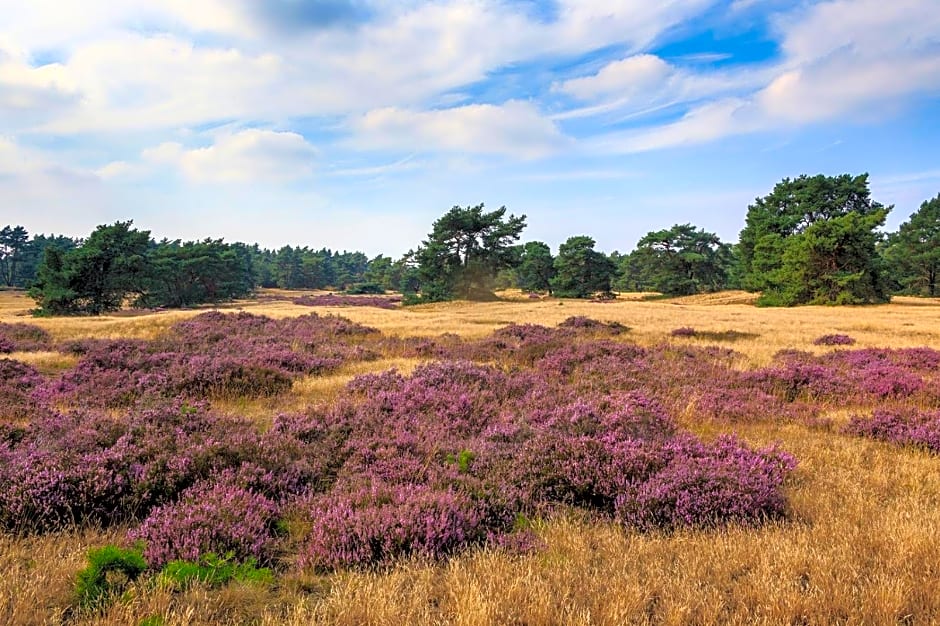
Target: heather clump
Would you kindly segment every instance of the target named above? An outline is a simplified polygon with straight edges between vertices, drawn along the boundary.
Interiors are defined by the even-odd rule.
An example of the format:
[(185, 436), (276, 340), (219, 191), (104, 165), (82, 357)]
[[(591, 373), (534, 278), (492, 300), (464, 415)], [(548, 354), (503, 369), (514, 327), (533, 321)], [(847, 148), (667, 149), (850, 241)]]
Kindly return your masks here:
[(30, 417), (39, 411), (38, 401), (33, 397), (33, 392), (43, 381), (43, 377), (34, 367), (16, 360), (3, 357), (0, 361), (0, 424), (7, 421), (18, 421)]
[(517, 324), (513, 323), (496, 330), (488, 337), (462, 346), (458, 357), (481, 361), (507, 361), (521, 365), (529, 366), (549, 352), (573, 341), (575, 336), (572, 330), (563, 328), (552, 328), (536, 324)]
[(32, 324), (16, 323), (0, 323), (0, 353), (8, 353), (22, 351), (35, 351), (50, 350), (52, 345), (51, 335), (45, 330)]
[(280, 508), (274, 502), (261, 494), (238, 485), (232, 480), (217, 479), (194, 485), (181, 494), (179, 500), (155, 508), (139, 527), (129, 532), (129, 539), (142, 541), (144, 545), (144, 556), (153, 567), (160, 567), (173, 560), (195, 561), (208, 553), (229, 554), (237, 561), (253, 559), (260, 563), (269, 563), (274, 559), (277, 541), (275, 530)]
[(798, 399), (810, 401), (841, 401), (853, 393), (853, 382), (835, 369), (815, 363), (807, 363), (795, 361), (789, 361), (782, 365), (759, 369), (745, 375), (744, 380), (765, 392), (781, 398), (787, 402), (792, 402)]
[(940, 364), (940, 354), (930, 349), (863, 349), (836, 351), (817, 356), (807, 352), (785, 351), (775, 356), (776, 364), (754, 371), (749, 377), (750, 382), (765, 391), (782, 397), (788, 401), (799, 399), (816, 402), (866, 404), (885, 400), (898, 401), (915, 399), (932, 404), (938, 400), (935, 388), (938, 380), (936, 364)]
[(486, 506), (473, 501), (468, 495), (450, 490), (435, 490), (423, 485), (400, 485), (394, 486), (374, 485), (370, 488), (344, 495), (315, 498), (304, 504), (311, 528), (299, 555), (299, 565), (326, 571), (341, 567), (371, 565), (410, 555), (441, 558), (471, 546), (486, 543), (488, 527)]
[[(640, 508), (658, 480), (672, 486), (679, 478), (657, 477), (664, 471), (674, 472), (678, 456), (688, 448), (706, 459), (713, 447), (680, 434), (674, 421), (660, 403), (644, 393), (612, 391), (585, 395), (558, 378), (461, 362), (442, 362), (419, 367), (410, 378), (394, 372), (359, 377), (348, 384), (348, 394), (323, 421), (347, 433), (342, 452), (344, 460), (330, 489), (304, 501), (311, 530), (301, 554), (301, 564), (319, 569), (353, 565), (369, 565), (415, 553), (439, 556), (484, 542), (508, 546), (516, 518), (550, 513), (560, 507), (575, 507), (601, 517), (612, 517), (631, 497)], [(753, 521), (765, 516), (782, 514), (782, 480), (787, 472), (768, 460), (763, 466), (759, 461), (772, 452), (752, 451), (739, 442), (722, 448), (736, 453), (741, 462), (699, 477), (725, 486), (725, 492), (701, 491), (702, 502), (682, 504), (674, 520), (659, 513), (642, 522), (622, 515), (620, 520), (641, 526), (704, 524), (708, 513), (720, 511), (729, 499), (748, 493), (750, 498), (727, 519)], [(734, 472), (769, 473), (774, 475), (750, 479)], [(442, 519), (432, 535), (427, 523), (414, 520)], [(441, 502), (447, 502), (448, 516), (441, 511)], [(443, 528), (452, 530), (443, 536), (435, 534)], [(710, 523), (724, 520), (717, 512)]]
[(560, 323), (559, 327), (573, 330), (585, 333), (617, 335), (630, 331), (630, 328), (618, 322), (603, 322), (584, 316), (572, 316)]
[(280, 429), (261, 434), (250, 421), (214, 415), (203, 408), (172, 406), (115, 417), (93, 413), (56, 414), (40, 418), (18, 431), (14, 440), (0, 450), (0, 527), (22, 532), (44, 531), (88, 522), (104, 525), (144, 518), (152, 508), (175, 500), (190, 486), (225, 473), (242, 488), (253, 490), (275, 501), (282, 501), (320, 481), (329, 470), (329, 444), (305, 443)]
[(753, 523), (784, 516), (786, 504), (781, 488), (786, 475), (795, 468), (796, 462), (792, 456), (775, 448), (752, 450), (733, 436), (722, 436), (709, 445), (684, 434), (667, 443), (664, 448), (667, 461), (664, 467), (645, 482), (632, 485), (616, 501), (616, 517), (626, 523), (643, 528), (674, 528), (680, 526), (709, 526), (726, 522)]
[(845, 334), (827, 334), (816, 338), (813, 342), (814, 345), (823, 346), (829, 346), (852, 345), (856, 344), (856, 340), (850, 336)]
[(586, 342), (573, 342), (567, 343), (549, 352), (535, 364), (535, 368), (540, 374), (553, 375), (568, 377), (581, 367), (602, 360), (611, 366), (611, 370), (616, 371), (618, 366), (630, 366), (644, 361), (646, 350), (636, 345), (620, 343), (607, 340)]
[(354, 340), (374, 335), (373, 330), (341, 318), (311, 315), (285, 320), (277, 320), (245, 313), (229, 314), (208, 312), (174, 325), (166, 334), (153, 341), (132, 340), (72, 342), (67, 349), (81, 356), (76, 366), (45, 386), (45, 394), (65, 404), (77, 403), (104, 408), (123, 408), (160, 399), (182, 398), (197, 401), (207, 398), (257, 398), (277, 395), (288, 391), (298, 376), (326, 374), (346, 362), (374, 359), (378, 354)]
[(291, 301), (295, 304), (305, 306), (339, 307), (354, 306), (360, 306), (393, 309), (398, 307), (403, 299), (399, 296), (378, 296), (356, 295), (345, 295), (328, 294), (314, 296), (308, 295), (295, 298)]
[(940, 453), (940, 410), (926, 410), (890, 408), (878, 408), (869, 416), (854, 416), (844, 428), (846, 433), (902, 445), (922, 447), (936, 453)]

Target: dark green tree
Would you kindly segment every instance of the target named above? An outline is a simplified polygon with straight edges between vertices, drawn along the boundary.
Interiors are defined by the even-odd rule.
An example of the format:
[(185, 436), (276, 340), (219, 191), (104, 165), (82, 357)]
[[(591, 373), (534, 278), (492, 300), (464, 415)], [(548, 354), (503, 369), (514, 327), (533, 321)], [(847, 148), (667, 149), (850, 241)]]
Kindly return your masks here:
[(550, 281), (554, 294), (560, 297), (579, 298), (589, 297), (597, 293), (609, 293), (611, 289), (611, 280), (617, 270), (614, 263), (602, 253), (594, 249), (595, 240), (587, 236), (573, 236), (559, 246), (559, 252), (554, 262), (555, 275)]
[(923, 202), (918, 210), (889, 237), (884, 253), (891, 278), (896, 282), (898, 291), (907, 294), (934, 297), (940, 294), (937, 283), (940, 276), (940, 193), (935, 198)]
[(551, 281), (555, 275), (554, 258), (548, 245), (539, 241), (526, 242), (522, 248), (521, 261), (516, 270), (517, 286), (524, 291), (539, 292), (548, 292), (551, 296), (552, 288)]
[(163, 241), (156, 245), (150, 253), (151, 275), (146, 292), (135, 303), (140, 306), (183, 307), (201, 303), (216, 302), (247, 296), (253, 288), (253, 279), (251, 272), (250, 257), (241, 253), (237, 247), (227, 245), (221, 240), (208, 240), (197, 242)]
[(815, 222), (803, 232), (791, 237), (788, 241), (779, 275), (780, 286), (765, 293), (762, 297), (761, 304), (793, 306), (800, 304), (863, 304), (885, 302), (890, 299), (890, 292), (877, 248), (880, 235), (875, 230), (884, 224), (886, 211), (864, 215), (853, 211), (841, 216)]
[(515, 244), (525, 226), (525, 216), (506, 215), (506, 206), (491, 212), (484, 212), (484, 204), (464, 208), (455, 206), (433, 223), (431, 232), (416, 253), (422, 301), (439, 301), (461, 298), (474, 300), (492, 298), (493, 281), (499, 270), (518, 265), (519, 249)]
[(38, 267), (37, 276), (33, 286), (28, 293), (38, 304), (38, 313), (48, 315), (66, 315), (78, 312), (76, 292), (71, 288), (72, 282), (65, 260), (66, 253), (56, 246), (50, 246), (44, 249), (43, 261)]
[(29, 233), (23, 226), (8, 226), (0, 230), (0, 278), (6, 286), (11, 287), (16, 286), (20, 277), (20, 269), (29, 247)]
[(44, 263), (47, 267), (40, 267), (37, 284), (30, 292), (40, 307), (40, 312), (50, 314), (73, 313), (88, 313), (97, 315), (119, 309), (130, 295), (136, 298), (144, 296), (151, 271), (149, 260), (150, 239), (148, 231), (141, 231), (132, 228), (132, 220), (98, 227), (81, 246), (63, 254), (57, 251), (45, 256)]
[[(786, 179), (777, 184), (768, 196), (756, 199), (749, 207), (745, 227), (741, 232), (736, 252), (739, 265), (737, 277), (742, 287), (752, 291), (763, 291), (760, 304), (791, 305), (810, 303), (884, 302), (882, 269), (875, 259), (877, 252), (871, 242), (879, 239), (873, 231), (881, 225), (891, 209), (871, 200), (867, 174), (852, 176), (848, 174), (834, 177), (820, 175)], [(832, 220), (840, 220), (827, 227), (820, 225)], [(841, 289), (832, 290), (833, 285), (842, 285)], [(806, 267), (798, 267), (801, 262), (809, 263)], [(802, 237), (813, 228), (811, 235)], [(868, 233), (857, 230), (868, 228)], [(840, 219), (855, 215), (852, 219)]]
[(634, 283), (648, 289), (672, 296), (718, 291), (727, 287), (729, 269), (732, 263), (731, 245), (721, 242), (717, 235), (698, 229), (690, 224), (682, 224), (666, 230), (650, 232), (639, 241), (636, 249), (631, 255), (628, 271), (632, 273)]

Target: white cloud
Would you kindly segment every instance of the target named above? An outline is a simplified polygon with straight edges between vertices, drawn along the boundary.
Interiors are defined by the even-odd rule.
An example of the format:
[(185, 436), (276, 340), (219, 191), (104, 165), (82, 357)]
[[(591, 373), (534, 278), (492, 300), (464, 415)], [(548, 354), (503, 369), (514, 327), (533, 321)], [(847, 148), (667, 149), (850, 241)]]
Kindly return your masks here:
[(611, 62), (592, 75), (575, 78), (553, 85), (553, 90), (592, 104), (582, 108), (569, 110), (555, 116), (555, 120), (597, 116), (603, 114), (615, 114), (621, 120), (643, 116), (671, 106), (694, 104), (707, 99), (736, 94), (745, 94), (767, 83), (768, 71), (764, 68), (729, 71), (693, 71), (673, 65), (654, 55), (640, 54)]
[[(91, 4), (74, 0), (18, 2), (0, 0), (5, 23), (0, 32), (28, 53), (54, 51), (61, 63), (41, 68), (23, 67), (40, 73), (29, 79), (47, 86), (55, 73), (55, 84), (66, 87), (70, 106), (39, 126), (35, 119), (25, 128), (55, 134), (163, 129), (237, 119), (279, 124), (296, 117), (357, 115), (380, 107), (422, 108), (455, 90), (484, 79), (496, 69), (550, 55), (576, 55), (614, 44), (637, 50), (675, 24), (705, 8), (716, 0), (688, 0), (654, 3), (638, 0), (605, 1), (565, 0), (559, 3), (556, 20), (534, 20), (522, 5), (501, 0), (448, 0), (444, 2), (371, 3), (368, 22), (288, 33), (274, 33), (259, 14), (275, 10), (252, 0), (97, 0)], [(214, 36), (195, 44), (194, 32), (209, 31)], [(0, 75), (0, 93), (16, 93)], [(24, 94), (17, 101), (34, 106)]]
[[(169, 165), (177, 169), (188, 180), (199, 183), (283, 182), (305, 178), (312, 175), (316, 149), (297, 133), (250, 129), (230, 134), (223, 134), (217, 137), (211, 146), (189, 149), (179, 143), (167, 142), (142, 152), (142, 160), (149, 163)], [(128, 170), (127, 164), (118, 162), (107, 165), (103, 174), (121, 174)]]
[(659, 90), (664, 81), (674, 73), (674, 68), (657, 56), (646, 54), (641, 54), (610, 63), (594, 75), (569, 80), (557, 85), (556, 89), (583, 100), (593, 100), (601, 96), (606, 97), (611, 95), (633, 97), (640, 96), (652, 89)]
[(49, 154), (22, 146), (12, 139), (0, 136), (0, 222), (7, 224), (28, 224), (30, 229), (42, 232), (61, 232), (71, 224), (73, 219), (84, 222), (101, 218), (113, 206), (109, 195), (98, 177), (91, 172), (58, 163)]
[[(725, 97), (693, 106), (680, 120), (658, 127), (607, 136), (593, 142), (612, 152), (633, 152), (712, 141), (724, 136), (799, 126), (836, 119), (860, 121), (880, 120), (894, 113), (915, 94), (940, 94), (940, 45), (935, 34), (940, 32), (940, 12), (931, 10), (931, 0), (902, 0), (889, 6), (878, 0), (836, 0), (819, 4), (777, 21), (786, 57), (765, 72), (752, 75), (765, 81), (759, 89), (732, 97)], [(674, 70), (662, 83), (661, 92), (718, 95), (722, 91), (688, 87), (707, 75), (681, 75)], [(578, 86), (611, 85), (628, 73), (610, 72), (603, 81), (602, 72)]]
[(536, 158), (550, 154), (569, 144), (568, 140), (551, 121), (541, 116), (534, 106), (525, 102), (511, 101), (502, 105), (478, 104), (433, 111), (416, 111), (393, 108), (378, 109), (370, 112), (355, 121), (353, 125), (356, 135), (354, 142), (357, 146), (369, 149), (418, 150), (510, 155), (521, 158)]

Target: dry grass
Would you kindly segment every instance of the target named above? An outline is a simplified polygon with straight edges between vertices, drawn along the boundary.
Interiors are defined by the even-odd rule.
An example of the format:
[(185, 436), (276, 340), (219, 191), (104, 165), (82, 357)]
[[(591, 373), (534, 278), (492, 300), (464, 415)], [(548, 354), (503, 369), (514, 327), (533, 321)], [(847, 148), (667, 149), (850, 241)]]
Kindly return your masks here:
[[(322, 315), (340, 315), (395, 336), (434, 336), (449, 332), (470, 338), (480, 338), (509, 323), (533, 323), (554, 326), (571, 316), (582, 315), (604, 321), (616, 321), (632, 328), (628, 338), (646, 346), (673, 339), (668, 335), (674, 328), (689, 327), (708, 332), (737, 331), (755, 336), (735, 341), (728, 345), (747, 356), (753, 366), (767, 364), (777, 351), (789, 348), (819, 353), (831, 348), (813, 346), (813, 341), (822, 334), (847, 333), (858, 341), (856, 347), (892, 346), (897, 347), (940, 346), (940, 299), (928, 299), (896, 297), (891, 304), (865, 307), (839, 307), (757, 308), (751, 305), (754, 295), (739, 291), (663, 300), (641, 300), (642, 294), (626, 294), (615, 301), (602, 303), (572, 300), (522, 298), (518, 292), (504, 292), (504, 300), (486, 303), (453, 302), (394, 309), (362, 307), (309, 307), (294, 305), (281, 290), (264, 290), (259, 299), (242, 301), (224, 307), (280, 318), (315, 312)], [(152, 338), (175, 322), (208, 309), (80, 318), (22, 319), (34, 303), (19, 292), (1, 292), (0, 297), (0, 322), (28, 321), (47, 329), (58, 341), (90, 336)], [(698, 346), (716, 343), (707, 339), (690, 338), (681, 340)]]
[[(272, 588), (232, 585), (220, 590), (197, 589), (178, 594), (142, 585), (102, 615), (72, 615), (71, 624), (133, 624), (148, 616), (161, 616), (167, 624), (528, 624), (936, 624), (940, 616), (940, 457), (796, 424), (735, 424), (738, 434), (757, 445), (778, 441), (801, 461), (788, 493), (793, 511), (790, 520), (760, 527), (643, 535), (611, 525), (574, 518), (547, 520), (537, 526), (547, 548), (522, 557), (491, 550), (470, 552), (441, 565), (410, 561), (380, 572), (347, 572), (321, 577), (290, 572)], [(554, 325), (572, 314), (619, 321), (633, 328), (628, 336), (642, 343), (661, 343), (675, 327), (758, 333), (761, 337), (730, 344), (757, 365), (782, 347), (819, 351), (811, 342), (823, 333), (842, 332), (857, 338), (859, 346), (940, 346), (940, 301), (899, 299), (891, 305), (863, 308), (758, 309), (734, 301), (694, 299), (597, 303), (522, 300), (481, 304), (454, 303), (388, 311), (358, 308), (325, 309), (402, 336), (450, 332), (479, 337), (511, 321)], [(0, 537), (0, 624), (62, 623), (71, 605), (71, 582), (87, 548), (119, 539), (122, 531), (97, 532), (92, 530), (42, 537)], [(394, 359), (356, 364), (329, 377), (300, 380), (281, 405), (227, 406), (226, 411), (255, 411), (258, 418), (282, 407), (299, 408), (328, 400), (355, 374), (395, 367), (409, 372), (419, 361)], [(190, 313), (168, 313), (144, 317), (38, 321), (58, 337), (123, 333), (145, 336)], [(311, 311), (282, 301), (243, 303), (246, 310), (281, 316)], [(685, 426), (708, 438), (727, 427), (714, 423), (700, 424), (686, 419)], [(63, 366), (49, 355), (32, 355), (34, 365), (52, 368)], [(0, 316), (5, 322), (15, 308), (0, 294)]]

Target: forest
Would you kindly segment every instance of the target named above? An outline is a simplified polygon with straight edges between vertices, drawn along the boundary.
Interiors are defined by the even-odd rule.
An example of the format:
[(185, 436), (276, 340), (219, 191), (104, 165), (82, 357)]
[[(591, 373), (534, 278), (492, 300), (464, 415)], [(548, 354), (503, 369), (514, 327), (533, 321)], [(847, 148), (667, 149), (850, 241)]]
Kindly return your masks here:
[(568, 238), (553, 256), (550, 246), (540, 241), (521, 241), (527, 216), (508, 215), (505, 207), (488, 212), (483, 205), (454, 207), (434, 222), (428, 238), (398, 259), (382, 255), (370, 258), (363, 253), (287, 246), (274, 250), (219, 239), (156, 241), (129, 221), (99, 226), (85, 239), (40, 234), (31, 237), (25, 227), (8, 225), (0, 231), (0, 278), (7, 287), (28, 288), (42, 315), (101, 314), (129, 305), (146, 308), (178, 308), (245, 297), (261, 286), (288, 289), (327, 289), (354, 294), (402, 292), (406, 304), (462, 299), (485, 300), (494, 298), (494, 290), (511, 288), (569, 298), (610, 297), (615, 292), (654, 292), (668, 297), (740, 289), (761, 293), (757, 305), (774, 306), (883, 303), (893, 294), (936, 296), (940, 254), (940, 196), (925, 201), (894, 233), (881, 230), (891, 208), (871, 199), (867, 174), (831, 176), (820, 175), (781, 180), (770, 193), (747, 206), (745, 225), (736, 243), (724, 242), (715, 234), (691, 224), (679, 224), (643, 235), (630, 253), (596, 251), (594, 238), (581, 234)]

